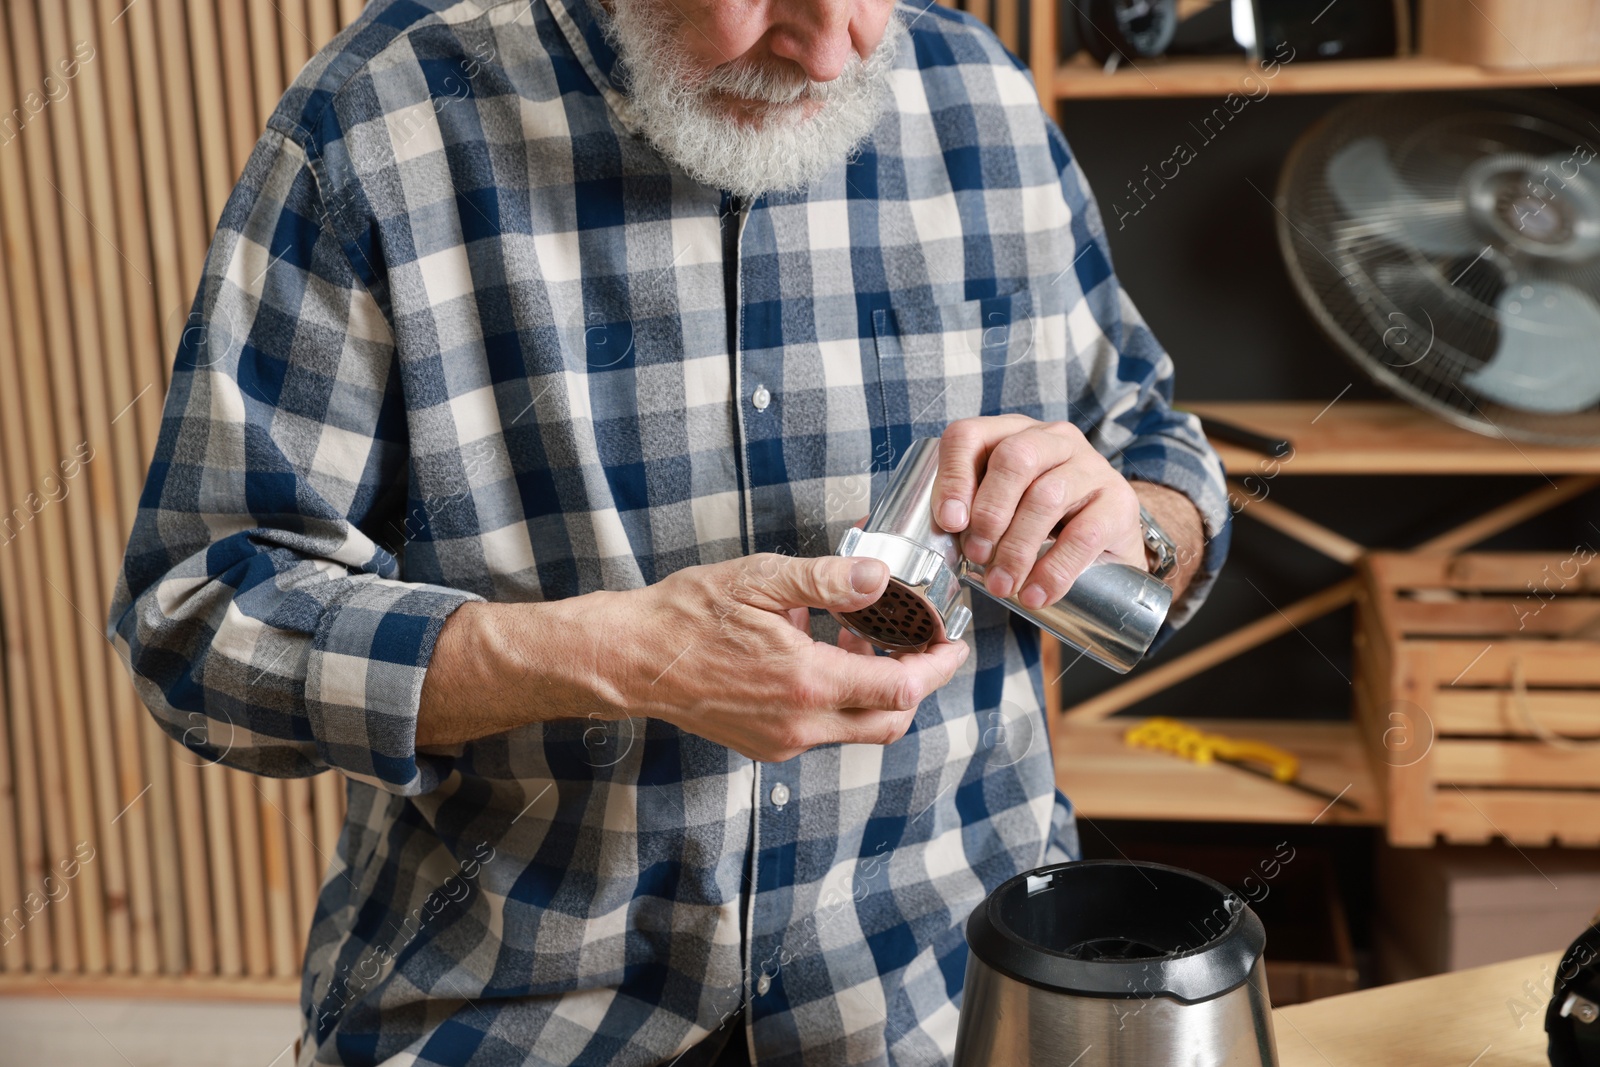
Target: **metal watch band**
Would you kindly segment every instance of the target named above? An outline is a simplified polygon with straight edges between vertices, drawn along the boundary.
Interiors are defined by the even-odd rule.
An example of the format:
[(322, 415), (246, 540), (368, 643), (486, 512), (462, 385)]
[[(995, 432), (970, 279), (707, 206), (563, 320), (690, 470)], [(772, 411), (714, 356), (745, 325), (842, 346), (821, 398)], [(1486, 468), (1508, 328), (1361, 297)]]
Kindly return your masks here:
[(1143, 537), (1148, 556), (1151, 575), (1159, 579), (1166, 579), (1177, 567), (1177, 553), (1174, 543), (1154, 520), (1141, 504), (1140, 511), (1140, 520)]

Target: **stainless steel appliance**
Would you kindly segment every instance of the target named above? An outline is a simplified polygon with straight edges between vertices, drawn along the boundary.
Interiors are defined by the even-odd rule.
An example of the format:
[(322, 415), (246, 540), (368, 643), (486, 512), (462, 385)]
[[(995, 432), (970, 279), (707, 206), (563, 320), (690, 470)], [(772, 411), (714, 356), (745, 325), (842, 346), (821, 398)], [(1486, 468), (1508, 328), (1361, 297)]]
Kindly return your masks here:
[(1261, 959), (1266, 937), (1259, 919), (1238, 895), (1211, 879), (1167, 865), (1113, 861), (1087, 861), (1042, 867), (1005, 881), (978, 906), (967, 923), (969, 955), (954, 1058), (955, 1067), (1261, 1067), (1276, 1067), (1277, 1059), (1269, 999)]
[(875, 603), (852, 613), (834, 613), (843, 626), (881, 648), (892, 650), (917, 649), (940, 637), (958, 640), (970, 621), (971, 611), (962, 596), (963, 584), (1019, 613), (1085, 655), (1123, 674), (1144, 656), (1166, 616), (1172, 600), (1171, 588), (1144, 571), (1115, 561), (1091, 564), (1059, 602), (1031, 610), (1014, 598), (996, 598), (983, 587), (984, 568), (964, 558), (954, 537), (937, 526), (932, 513), (932, 499), (938, 464), (938, 438), (915, 440), (902, 458), (864, 528), (847, 530), (836, 552), (840, 556), (877, 558), (890, 566), (891, 578), (885, 594)]

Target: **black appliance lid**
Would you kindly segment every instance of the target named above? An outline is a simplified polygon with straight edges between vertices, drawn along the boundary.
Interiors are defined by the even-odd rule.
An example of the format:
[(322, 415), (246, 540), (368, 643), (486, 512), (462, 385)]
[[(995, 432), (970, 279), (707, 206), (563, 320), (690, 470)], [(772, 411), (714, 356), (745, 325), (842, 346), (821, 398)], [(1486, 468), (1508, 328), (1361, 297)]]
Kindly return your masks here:
[(1064, 994), (1133, 999), (1165, 996), (1190, 1004), (1220, 996), (1243, 984), (1265, 948), (1265, 931), (1259, 919), (1238, 895), (1214, 880), (1163, 864), (1105, 860), (1058, 864), (1023, 873), (1003, 883), (976, 908), (967, 922), (968, 947), (981, 962), (1014, 979)]

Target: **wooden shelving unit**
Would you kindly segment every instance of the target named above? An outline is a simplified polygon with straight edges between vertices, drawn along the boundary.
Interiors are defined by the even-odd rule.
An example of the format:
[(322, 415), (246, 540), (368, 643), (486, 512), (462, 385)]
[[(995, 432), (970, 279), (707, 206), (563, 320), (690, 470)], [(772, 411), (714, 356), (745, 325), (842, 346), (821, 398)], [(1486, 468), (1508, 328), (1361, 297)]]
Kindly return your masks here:
[[(1297, 403), (1213, 403), (1189, 405), (1192, 410), (1293, 442), (1293, 454), (1282, 460), (1216, 441), (1240, 512), (1352, 567), (1368, 552), (1367, 546), (1293, 512), (1261, 492), (1260, 483), (1282, 476), (1544, 475), (1550, 484), (1484, 514), (1413, 549), (1453, 553), (1600, 485), (1600, 449), (1538, 447), (1475, 435), (1405, 404), (1348, 402), (1332, 405)], [(1121, 733), (1129, 721), (1106, 718), (1168, 687), (1351, 603), (1360, 585), (1353, 576), (1145, 671), (1072, 708), (1061, 709), (1059, 689), (1047, 685), (1047, 705), (1061, 786), (1087, 818), (1160, 819), (1272, 823), (1305, 821), (1320, 814), (1322, 802), (1225, 767), (1202, 767), (1122, 745)], [(1125, 64), (1110, 74), (1085, 53), (1063, 59), (1056, 51), (1058, 4), (1027, 0), (1030, 26), (1026, 56), (1042, 102), (1052, 112), (1067, 102), (1125, 99), (1222, 98), (1230, 94), (1298, 94), (1544, 88), (1600, 84), (1600, 61), (1580, 66), (1494, 69), (1417, 55), (1378, 59), (1280, 62), (1268, 70), (1241, 57), (1167, 58)], [(1320, 822), (1380, 823), (1385, 817), (1354, 723), (1251, 722), (1207, 726), (1269, 741), (1302, 757), (1306, 781), (1337, 790), (1348, 784), (1361, 812), (1336, 807), (1319, 817)], [(1012, 50), (1020, 47), (1017, 0), (935, 0), (989, 21)], [(1065, 661), (1060, 644), (1045, 639), (1041, 653), (1046, 680), (1058, 678)]]
[(1109, 75), (1088, 56), (1079, 54), (1048, 74), (1052, 95), (1058, 100), (1181, 97), (1222, 97), (1231, 92), (1259, 94), (1263, 84), (1269, 93), (1295, 94), (1478, 89), (1524, 87), (1535, 88), (1600, 83), (1600, 64), (1523, 70), (1495, 70), (1420, 56), (1362, 60), (1304, 61), (1278, 65), (1270, 78), (1257, 66), (1241, 58), (1223, 57), (1157, 59), (1124, 66)]
[[(1189, 765), (1169, 756), (1126, 748), (1120, 737), (1129, 722), (1106, 717), (1351, 602), (1359, 583), (1351, 577), (1133, 677), (1063, 713), (1056, 692), (1047, 694), (1060, 783), (1085, 817), (1270, 823), (1299, 822), (1380, 823), (1385, 815), (1354, 723), (1245, 722), (1206, 726), (1269, 741), (1302, 757), (1305, 780), (1337, 791), (1348, 784), (1362, 811), (1334, 808), (1319, 816), (1322, 802), (1226, 767)], [(1497, 508), (1416, 548), (1455, 552), (1600, 485), (1600, 449), (1541, 448), (1475, 435), (1404, 404), (1344, 402), (1332, 406), (1298, 403), (1212, 403), (1191, 405), (1192, 410), (1293, 442), (1293, 454), (1279, 461), (1227, 443), (1214, 442), (1231, 479), (1239, 511), (1341, 562), (1354, 565), (1368, 548), (1267, 498), (1259, 484), (1281, 476), (1356, 475), (1563, 475), (1546, 487)], [(1422, 56), (1280, 63), (1269, 69), (1236, 57), (1157, 59), (1124, 64), (1110, 74), (1085, 53), (1064, 59), (1054, 53), (1056, 4), (1034, 2), (1031, 11), (1044, 33), (1035, 35), (1028, 58), (1041, 99), (1049, 110), (1070, 102), (1123, 99), (1222, 98), (1229, 94), (1300, 94), (1555, 87), (1600, 84), (1600, 64), (1500, 71)], [(1048, 679), (1057, 675), (1063, 662), (1061, 647), (1047, 640), (1043, 656)]]
[[(1399, 402), (1340, 402), (1332, 404), (1296, 402), (1195, 403), (1187, 408), (1291, 443), (1293, 451), (1278, 459), (1222, 442), (1213, 442), (1228, 472), (1238, 521), (1259, 521), (1338, 561), (1354, 566), (1370, 549), (1277, 503), (1269, 493), (1275, 479), (1319, 475), (1403, 476), (1408, 475), (1500, 476), (1543, 475), (1548, 483), (1408, 550), (1455, 553), (1600, 486), (1600, 449), (1540, 447), (1480, 436)], [(1144, 699), (1353, 602), (1361, 585), (1353, 575), (1145, 671), (1059, 714), (1052, 707), (1051, 722), (1058, 784), (1087, 818), (1269, 823), (1305, 822), (1319, 816), (1323, 802), (1225, 766), (1193, 766), (1171, 756), (1127, 748), (1120, 735), (1134, 720), (1108, 718)], [(1385, 812), (1355, 723), (1271, 721), (1208, 722), (1208, 730), (1267, 741), (1302, 758), (1304, 781), (1336, 792), (1348, 786), (1360, 812), (1335, 807), (1318, 817), (1318, 823), (1373, 824), (1384, 822)]]

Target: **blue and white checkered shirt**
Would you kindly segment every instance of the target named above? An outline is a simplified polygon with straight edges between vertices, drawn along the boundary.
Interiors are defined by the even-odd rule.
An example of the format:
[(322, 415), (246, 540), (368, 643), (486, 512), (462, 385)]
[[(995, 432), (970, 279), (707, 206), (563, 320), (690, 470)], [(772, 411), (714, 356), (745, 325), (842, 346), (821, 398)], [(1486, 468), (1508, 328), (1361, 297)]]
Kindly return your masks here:
[(966, 956), (963, 921), (1003, 878), (1077, 852), (1071, 808), (1056, 787), (1043, 714), (1037, 631), (980, 597), (970, 635), (974, 654), (895, 745), (821, 746), (783, 764), (762, 764), (655, 720), (537, 724), (446, 750), (415, 749), (418, 696), (436, 638), (451, 611), (468, 600), (537, 601), (646, 586), (679, 569), (765, 551), (821, 555), (863, 514), (906, 444), (961, 417), (1008, 412), (1077, 423), (1125, 475), (1175, 487), (1196, 502), (1211, 537), (1202, 572), (1169, 625), (1182, 624), (1203, 598), (1225, 553), (1228, 514), (1221, 469), (1192, 418), (1170, 409), (1172, 365), (1113, 276), (1100, 218), (1081, 172), (1019, 63), (971, 18), (916, 0), (895, 12), (911, 29), (892, 76), (893, 104), (857, 157), (808, 190), (742, 205), (683, 176), (637, 137), (590, 0), (380, 0), (306, 67), (275, 112), (221, 218), (168, 395), (161, 434), (109, 620), (143, 698), (168, 733), (208, 758), (274, 777), (343, 772), (350, 813), (321, 893), (305, 965), (306, 1063), (666, 1065), (739, 1010), (758, 1065), (941, 1064), (952, 1055)]

